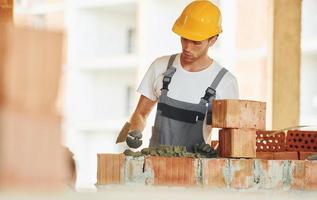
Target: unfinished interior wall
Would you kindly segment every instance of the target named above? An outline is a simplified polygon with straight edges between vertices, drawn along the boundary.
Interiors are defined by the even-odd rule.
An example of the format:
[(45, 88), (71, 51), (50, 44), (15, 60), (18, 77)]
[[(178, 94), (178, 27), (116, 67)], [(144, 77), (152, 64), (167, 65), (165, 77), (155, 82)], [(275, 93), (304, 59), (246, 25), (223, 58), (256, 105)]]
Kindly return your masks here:
[(300, 45), (301, 23), (301, 0), (295, 0), (291, 1), (285, 0), (271, 0), (270, 3), (270, 52), (270, 61), (269, 66), (271, 66), (272, 72), (272, 113), (273, 123), (272, 125), (273, 129), (279, 129), (287, 127), (295, 126), (299, 124), (300, 106), (300, 60), (301, 54)]

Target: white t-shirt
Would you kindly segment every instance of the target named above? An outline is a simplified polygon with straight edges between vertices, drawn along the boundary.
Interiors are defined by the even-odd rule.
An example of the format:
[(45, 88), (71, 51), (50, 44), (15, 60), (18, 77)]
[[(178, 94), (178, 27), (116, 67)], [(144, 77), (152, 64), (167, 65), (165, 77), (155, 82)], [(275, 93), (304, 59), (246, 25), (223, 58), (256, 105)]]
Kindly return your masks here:
[[(205, 95), (205, 91), (211, 84), (215, 78), (222, 67), (214, 60), (210, 66), (203, 70), (198, 72), (190, 72), (186, 70), (181, 66), (180, 59), (180, 54), (178, 54), (175, 59), (173, 65), (177, 69), (168, 87), (169, 89), (167, 96), (174, 99), (185, 102), (198, 104), (201, 98)], [(138, 91), (140, 94), (154, 101), (158, 100), (161, 93), (163, 74), (166, 70), (167, 66), (170, 56), (164, 56), (159, 58), (158, 58), (152, 63), (139, 86)], [(239, 95), (238, 88), (238, 84), (236, 78), (228, 71), (224, 76), (216, 89), (216, 99), (238, 99)], [(204, 122), (204, 137), (207, 143), (210, 139), (211, 134), (211, 127), (206, 125)]]

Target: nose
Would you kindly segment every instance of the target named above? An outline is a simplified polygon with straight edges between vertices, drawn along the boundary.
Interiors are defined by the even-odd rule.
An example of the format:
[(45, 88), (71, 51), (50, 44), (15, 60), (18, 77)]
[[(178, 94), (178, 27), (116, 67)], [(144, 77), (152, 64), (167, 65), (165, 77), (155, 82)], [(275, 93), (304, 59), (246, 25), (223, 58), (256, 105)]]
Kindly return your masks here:
[(186, 51), (190, 52), (191, 46), (191, 41), (187, 39), (183, 38), (182, 39), (183, 49)]

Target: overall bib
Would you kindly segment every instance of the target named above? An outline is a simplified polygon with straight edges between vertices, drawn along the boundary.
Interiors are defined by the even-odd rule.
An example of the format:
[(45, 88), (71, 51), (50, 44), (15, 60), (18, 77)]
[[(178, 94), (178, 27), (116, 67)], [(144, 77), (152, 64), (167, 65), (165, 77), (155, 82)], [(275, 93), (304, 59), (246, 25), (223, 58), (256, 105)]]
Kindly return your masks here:
[[(152, 132), (152, 136), (150, 140), (150, 147), (161, 145), (186, 146), (187, 152), (193, 152), (195, 145), (205, 142), (203, 136), (203, 124), (207, 109), (208, 109), (207, 118), (211, 118), (211, 107), (212, 101), (216, 96), (216, 89), (218, 85), (227, 71), (224, 67), (221, 69), (212, 83), (210, 87), (207, 88), (204, 96), (203, 96), (198, 104), (179, 101), (171, 98), (167, 96), (168, 92), (168, 87), (176, 70), (172, 65), (177, 54), (170, 56), (167, 68), (163, 75), (163, 86), (161, 89), (161, 94), (158, 101), (156, 116), (154, 126)], [(211, 121), (211, 119), (207, 119), (207, 121)]]

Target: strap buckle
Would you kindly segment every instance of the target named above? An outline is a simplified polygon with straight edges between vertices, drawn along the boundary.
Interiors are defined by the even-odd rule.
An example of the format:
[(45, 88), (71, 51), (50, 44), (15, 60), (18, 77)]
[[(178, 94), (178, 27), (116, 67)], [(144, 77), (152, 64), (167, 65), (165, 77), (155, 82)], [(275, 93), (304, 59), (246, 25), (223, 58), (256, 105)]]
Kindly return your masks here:
[(170, 83), (171, 81), (171, 77), (165, 76), (164, 75), (163, 82), (166, 83)]
[(163, 86), (161, 90), (165, 90), (164, 89), (168, 91), (168, 86), (171, 81), (171, 77), (168, 76), (164, 76), (163, 79)]
[(208, 87), (205, 92), (205, 96), (202, 98), (208, 102), (210, 98), (210, 97), (214, 97), (216, 94), (216, 90), (210, 87)]

